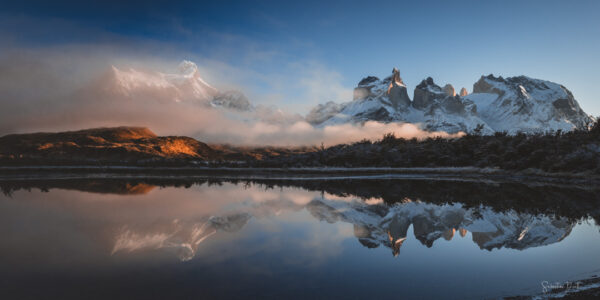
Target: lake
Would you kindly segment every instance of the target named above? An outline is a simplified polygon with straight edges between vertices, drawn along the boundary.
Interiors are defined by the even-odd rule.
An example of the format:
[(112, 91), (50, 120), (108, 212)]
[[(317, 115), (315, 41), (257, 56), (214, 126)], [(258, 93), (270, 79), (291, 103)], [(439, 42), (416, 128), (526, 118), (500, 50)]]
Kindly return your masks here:
[(84, 178), (0, 179), (0, 237), (0, 296), (4, 299), (42, 298), (83, 299), (129, 298), (156, 299), (191, 298), (334, 298), (473, 299), (542, 294), (544, 283), (574, 281), (600, 275), (600, 190), (594, 187), (579, 186), (398, 178), (260, 179), (165, 177)]

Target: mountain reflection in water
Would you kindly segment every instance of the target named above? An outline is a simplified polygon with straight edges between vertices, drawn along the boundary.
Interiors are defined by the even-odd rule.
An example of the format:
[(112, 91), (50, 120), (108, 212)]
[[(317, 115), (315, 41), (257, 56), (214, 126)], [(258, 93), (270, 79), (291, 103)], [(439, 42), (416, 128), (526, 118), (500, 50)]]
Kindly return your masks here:
[[(202, 241), (219, 232), (229, 232), (241, 230), (249, 219), (305, 209), (316, 219), (330, 223), (345, 222), (353, 225), (355, 238), (368, 249), (383, 246), (391, 248), (393, 255), (397, 256), (411, 226), (416, 239), (426, 246), (431, 248), (437, 239), (451, 240), (457, 231), (464, 237), (467, 232), (471, 232), (473, 241), (481, 249), (508, 248), (521, 250), (559, 242), (568, 236), (576, 222), (595, 211), (586, 208), (598, 202), (598, 190), (577, 190), (576, 194), (586, 194), (585, 200), (573, 199), (570, 207), (556, 206), (547, 195), (559, 192), (560, 201), (565, 204), (567, 192), (560, 189), (551, 190), (546, 186), (534, 188), (523, 185), (488, 185), (477, 183), (462, 183), (458, 185), (454, 182), (436, 182), (434, 192), (445, 197), (429, 199), (424, 195), (412, 196), (421, 184), (431, 184), (427, 182), (412, 181), (405, 183), (392, 180), (382, 183), (390, 187), (381, 189), (382, 181), (350, 180), (321, 185), (311, 187), (311, 181), (300, 182), (271, 180), (237, 181), (230, 181), (246, 188), (255, 185), (268, 189), (296, 183), (306, 189), (320, 189), (321, 195), (309, 201), (268, 201), (239, 206), (234, 213), (210, 214), (200, 211), (191, 219), (152, 220), (142, 224), (121, 224), (116, 232), (111, 253), (130, 252), (152, 248), (173, 248), (182, 261), (192, 259)], [(167, 180), (130, 180), (106, 179), (102, 180), (81, 180), (5, 181), (0, 183), (3, 191), (7, 196), (20, 189), (40, 188), (45, 191), (52, 189), (69, 189), (97, 193), (145, 195), (158, 186), (222, 185), (228, 181), (212, 180), (187, 181)], [(529, 196), (520, 203), (521, 210), (493, 207), (504, 194)], [(475, 192), (479, 203), (473, 203), (472, 198), (468, 204), (457, 202), (464, 190), (473, 191), (475, 186), (487, 192)], [(390, 190), (398, 190), (398, 194), (388, 197)], [(357, 193), (344, 192), (344, 185)], [(369, 195), (369, 191), (380, 191), (374, 195)], [(419, 189), (423, 193), (433, 189)], [(537, 207), (540, 201), (544, 202), (542, 207)], [(579, 217), (573, 212), (582, 212)], [(514, 199), (501, 200), (507, 202)]]
[[(417, 244), (434, 249), (444, 240), (467, 239), (481, 251), (493, 252), (497, 249), (524, 250), (559, 244), (572, 234), (580, 222), (595, 223), (596, 235), (600, 212), (600, 193), (598, 189), (587, 187), (565, 187), (503, 183), (458, 182), (417, 180), (288, 180), (260, 179), (248, 180), (125, 178), (100, 179), (70, 179), (0, 180), (0, 188), (5, 196), (0, 196), (0, 234), (9, 237), (0, 251), (2, 262), (20, 268), (19, 258), (39, 267), (44, 264), (85, 264), (105, 256), (119, 259), (161, 253), (183, 262), (190, 262), (210, 256), (215, 261), (231, 261), (233, 252), (244, 251), (255, 259), (265, 259), (280, 245), (288, 243), (306, 254), (306, 258), (294, 257), (297, 263), (313, 264), (320, 259), (333, 260), (347, 246), (344, 241), (350, 238), (364, 249), (383, 249), (402, 260), (404, 248)], [(60, 251), (51, 247), (41, 253), (33, 251), (35, 239), (59, 244)], [(297, 236), (302, 224), (317, 224), (310, 237), (303, 240)], [(269, 232), (277, 232), (275, 241), (268, 241)], [(61, 253), (69, 251), (78, 255), (63, 257)], [(31, 229), (17, 231), (18, 226)], [(324, 227), (336, 225), (335, 230)]]
[[(576, 222), (563, 217), (518, 213), (511, 211), (501, 213), (495, 212), (489, 207), (466, 209), (459, 204), (447, 205), (440, 205), (417, 202), (398, 203), (390, 207), (384, 204), (370, 205), (355, 201), (347, 201), (324, 199), (314, 199), (304, 206), (316, 219), (331, 223), (346, 222), (354, 225), (354, 234), (362, 245), (371, 248), (383, 245), (392, 249), (394, 255), (398, 255), (402, 242), (406, 239), (409, 228), (412, 224), (415, 237), (424, 245), (430, 248), (439, 237), (450, 241), (457, 229), (464, 238), (467, 231), (472, 232), (473, 241), (482, 249), (490, 250), (505, 247), (520, 250), (559, 242), (567, 236)], [(191, 220), (183, 221), (176, 219), (162, 223), (140, 226), (124, 225), (115, 238), (115, 243), (112, 253), (123, 251), (131, 252), (151, 248), (174, 248), (182, 260), (189, 260), (193, 257), (201, 242), (212, 235), (221, 231), (228, 232), (240, 230), (252, 216), (252, 212), (258, 210), (263, 216), (265, 211), (281, 213), (285, 209), (297, 210), (302, 206), (271, 207), (272, 203), (263, 203), (256, 207), (248, 207), (248, 212), (219, 216), (207, 216)]]

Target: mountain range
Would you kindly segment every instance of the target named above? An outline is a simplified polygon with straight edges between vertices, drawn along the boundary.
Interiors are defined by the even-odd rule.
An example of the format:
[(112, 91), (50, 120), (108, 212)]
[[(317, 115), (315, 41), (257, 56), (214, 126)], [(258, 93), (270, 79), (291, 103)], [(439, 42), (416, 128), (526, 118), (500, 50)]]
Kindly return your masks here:
[(398, 70), (394, 68), (391, 75), (383, 79), (373, 76), (364, 77), (354, 89), (352, 101), (341, 103), (330, 101), (312, 108), (305, 117), (294, 114), (286, 114), (276, 108), (252, 104), (242, 92), (235, 90), (220, 91), (209, 84), (201, 77), (197, 65), (190, 61), (182, 61), (176, 73), (149, 72), (132, 69), (123, 70), (113, 66), (105, 81), (106, 86), (113, 95), (154, 99), (158, 101), (189, 102), (233, 112), (255, 112), (252, 117), (271, 123), (305, 121), (317, 127), (349, 123), (360, 124), (368, 121), (409, 123), (418, 124), (424, 129), (430, 131), (445, 131), (451, 133), (476, 131), (482, 134), (492, 134), (497, 131), (512, 134), (520, 132), (570, 131), (576, 129), (585, 129), (594, 119), (583, 111), (571, 92), (562, 85), (548, 81), (523, 76), (504, 78), (491, 75), (481, 77), (473, 86), (473, 93), (469, 94), (463, 87), (458, 94), (450, 83), (440, 87), (430, 76), (415, 87), (412, 100)]
[(574, 129), (585, 129), (593, 119), (582, 110), (570, 91), (563, 86), (555, 83), (523, 76), (504, 78), (491, 75), (483, 76), (475, 83), (471, 95), (463, 87), (458, 95), (453, 86), (447, 83), (444, 87), (438, 86), (430, 76), (414, 88), (413, 99), (409, 98), (406, 86), (402, 80), (398, 69), (394, 68), (392, 75), (382, 80), (374, 76), (369, 76), (362, 79), (354, 89), (353, 101), (343, 103), (328, 102), (314, 107), (306, 117), (307, 121), (316, 126), (324, 126), (345, 123), (359, 123), (373, 120), (383, 122), (405, 122), (421, 124), (428, 131), (465, 132), (472, 132), (477, 129), (478, 133), (487, 134), (505, 131), (510, 134), (522, 132), (570, 131)]

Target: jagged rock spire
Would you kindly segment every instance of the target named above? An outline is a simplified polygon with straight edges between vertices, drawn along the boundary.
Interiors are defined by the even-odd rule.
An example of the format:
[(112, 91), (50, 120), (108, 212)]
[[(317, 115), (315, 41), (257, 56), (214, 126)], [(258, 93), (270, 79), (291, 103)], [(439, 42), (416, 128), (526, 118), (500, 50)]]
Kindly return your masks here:
[[(404, 84), (400, 76), (400, 72), (395, 66), (393, 69), (393, 73), (392, 82), (394, 82), (400, 85), (404, 85)], [(388, 91), (389, 93), (389, 90)]]
[(454, 97), (456, 94), (456, 92), (454, 88), (451, 84), (447, 84), (443, 87), (443, 91), (447, 94), (446, 95)]
[(403, 82), (400, 76), (400, 72), (397, 68), (393, 68), (393, 72), (392, 79), (388, 87), (387, 94), (392, 104), (396, 109), (408, 107), (412, 103), (408, 96), (406, 87)]

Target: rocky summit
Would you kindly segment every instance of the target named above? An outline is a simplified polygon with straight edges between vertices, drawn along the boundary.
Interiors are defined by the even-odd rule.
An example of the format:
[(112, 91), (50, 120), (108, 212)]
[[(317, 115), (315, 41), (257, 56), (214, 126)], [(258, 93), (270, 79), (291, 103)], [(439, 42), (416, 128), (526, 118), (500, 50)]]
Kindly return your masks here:
[(565, 131), (586, 128), (594, 119), (582, 110), (570, 91), (562, 85), (524, 76), (506, 78), (490, 76), (483, 76), (473, 85), (473, 93), (469, 94), (463, 87), (458, 94), (450, 83), (441, 87), (435, 83), (433, 78), (429, 77), (423, 80), (415, 87), (412, 101), (408, 95), (407, 88), (400, 76), (400, 71), (394, 67), (391, 75), (382, 80), (374, 76), (369, 76), (362, 79), (354, 90), (353, 100), (345, 103), (328, 102), (314, 107), (306, 117), (307, 121), (316, 126), (324, 126), (345, 123), (362, 123), (367, 121), (392, 122), (404, 122), (420, 124), (427, 131), (445, 131), (450, 133), (478, 131), (483, 134), (506, 131), (510, 134), (521, 132), (534, 133), (560, 130)]
[(505, 78), (490, 75), (481, 77), (474, 85), (473, 93), (464, 97), (477, 104), (479, 114), (495, 131), (506, 131), (510, 133), (523, 132), (532, 132), (548, 130), (556, 130), (569, 131), (575, 129), (585, 129), (593, 119), (583, 111), (571, 92), (565, 86), (551, 82), (522, 76)]

